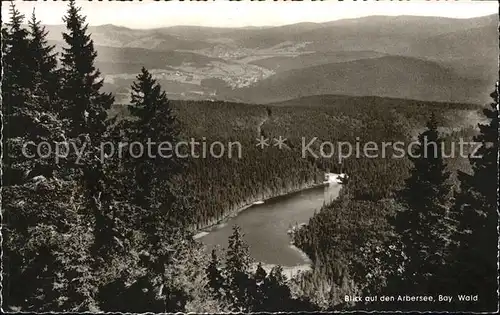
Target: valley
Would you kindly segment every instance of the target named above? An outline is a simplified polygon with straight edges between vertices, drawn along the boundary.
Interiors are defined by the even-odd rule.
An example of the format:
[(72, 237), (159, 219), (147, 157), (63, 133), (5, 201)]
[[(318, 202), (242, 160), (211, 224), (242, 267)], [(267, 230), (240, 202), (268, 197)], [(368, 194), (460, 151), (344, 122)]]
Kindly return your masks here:
[[(490, 44), (498, 41), (496, 20), (494, 16), (469, 19), (438, 19), (430, 17), (399, 16), (390, 18), (373, 16), (354, 20), (341, 20), (325, 23), (303, 23), (274, 27), (244, 28), (223, 28), (180, 26), (138, 30), (110, 25), (89, 27), (98, 55), (96, 64), (105, 79), (105, 91), (115, 93), (117, 103), (127, 103), (130, 92), (128, 88), (142, 66), (151, 70), (171, 99), (204, 99), (264, 103), (278, 102), (306, 96), (326, 94), (339, 94), (357, 96), (377, 96), (418, 99), (430, 101), (444, 101), (484, 103), (492, 82), (498, 74), (495, 70), (497, 64), (490, 61), (498, 59), (498, 45)], [(61, 49), (60, 25), (48, 26), (50, 43)]]

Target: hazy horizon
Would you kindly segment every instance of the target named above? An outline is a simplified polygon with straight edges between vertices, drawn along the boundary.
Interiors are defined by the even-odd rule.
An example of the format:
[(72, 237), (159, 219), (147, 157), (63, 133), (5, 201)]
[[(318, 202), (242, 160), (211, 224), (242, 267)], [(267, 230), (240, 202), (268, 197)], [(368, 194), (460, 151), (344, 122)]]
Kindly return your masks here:
[[(132, 29), (144, 30), (148, 30), (164, 28), (183, 27), (191, 27), (214, 28), (226, 28), (230, 29), (233, 28), (237, 29), (264, 28), (268, 28), (286, 26), (304, 23), (312, 23), (317, 24), (326, 23), (345, 20), (353, 20), (366, 18), (373, 17), (423, 17), (440, 17), (440, 16), (411, 15), (410, 15), (404, 14), (406, 15), (370, 15), (353, 18), (342, 18), (334, 20), (329, 20), (321, 22), (304, 21), (286, 24), (274, 25), (261, 25), (257, 26), (253, 25), (233, 26), (217, 26), (205, 25), (183, 24), (179, 24), (163, 26), (148, 27), (148, 28), (131, 27), (126, 25), (120, 25), (112, 23), (96, 24), (90, 24), (89, 22), (89, 27), (100, 27), (110, 25), (117, 27)], [(449, 17), (441, 17), (443, 18), (466, 20), (469, 19), (485, 17), (490, 16), (495, 14), (488, 14), (484, 15), (470, 17), (455, 17), (457, 18)], [(64, 26), (65, 24), (61, 23), (55, 24), (51, 24), (43, 23), (43, 25), (50, 26)]]
[[(312, 2), (232, 2), (221, 0), (210, 2), (101, 2), (75, 1), (82, 8), (82, 12), (87, 18), (87, 23), (92, 26), (112, 25), (134, 29), (148, 29), (178, 26), (185, 26), (233, 28), (271, 27), (302, 23), (322, 23), (347, 19), (354, 19), (375, 16), (401, 16), (434, 17), (465, 19), (491, 15), (499, 13), (496, 2), (471, 1), (449, 2), (340, 2), (334, 1)], [(28, 18), (35, 8), (37, 17), (46, 25), (63, 25), (62, 17), (66, 14), (67, 2), (15, 2), (17, 9)], [(2, 6), (2, 15), (8, 16), (9, 4)]]

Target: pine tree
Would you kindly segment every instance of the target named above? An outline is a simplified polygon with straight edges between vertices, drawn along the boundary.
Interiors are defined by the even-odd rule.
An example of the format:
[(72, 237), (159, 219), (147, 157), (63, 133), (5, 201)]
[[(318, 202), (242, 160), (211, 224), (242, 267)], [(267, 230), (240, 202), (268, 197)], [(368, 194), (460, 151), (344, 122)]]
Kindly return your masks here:
[(107, 128), (106, 121), (107, 115), (107, 111), (114, 102), (114, 98), (109, 94), (99, 92), (103, 85), (103, 81), (100, 77), (100, 71), (94, 67), (94, 62), (97, 55), (90, 34), (87, 34), (88, 26), (85, 22), (85, 17), (80, 14), (80, 8), (75, 6), (75, 0), (69, 2), (67, 14), (63, 19), (66, 24), (67, 32), (62, 34), (67, 46), (63, 50), (61, 62), (63, 78), (61, 96), (65, 102), (62, 112), (64, 118), (69, 119), (70, 125), (69, 136), (76, 137), (82, 134), (88, 134), (93, 143), (99, 142), (103, 136)]
[[(286, 283), (286, 279), (283, 274), (283, 268), (280, 266), (275, 266), (270, 272), (263, 284), (263, 289), (267, 298), (264, 308), (265, 311), (289, 311), (293, 309), (292, 299), (290, 290)], [(288, 303), (283, 303), (285, 301)]]
[(252, 276), (251, 287), (249, 288), (252, 299), (254, 302), (252, 306), (252, 311), (256, 312), (265, 311), (266, 309), (266, 305), (269, 299), (268, 293), (266, 289), (265, 284), (267, 273), (263, 267), (262, 268), (262, 263), (259, 262), (257, 266), (256, 270)]
[(226, 255), (226, 278), (228, 281), (229, 296), (233, 299), (232, 303), (236, 311), (248, 311), (251, 309), (252, 303), (251, 295), (249, 291), (250, 283), (251, 283), (248, 271), (251, 261), (248, 251), (248, 245), (244, 242), (240, 227), (235, 225), (233, 228), (233, 232), (229, 239), (229, 244)]
[(399, 211), (394, 221), (396, 232), (401, 236), (401, 240), (404, 247), (404, 252), (407, 257), (403, 277), (406, 289), (412, 292), (431, 291), (429, 279), (440, 271), (446, 258), (448, 240), (450, 229), (447, 214), (448, 205), (451, 197), (451, 186), (449, 182), (449, 173), (443, 160), (441, 147), (442, 143), (437, 130), (437, 123), (434, 115), (432, 115), (425, 131), (419, 135), (419, 142), (410, 158), (414, 165), (410, 176), (406, 181), (406, 185), (399, 196), (405, 207), (404, 211)]
[(2, 139), (5, 151), (3, 155), (3, 185), (9, 185), (19, 183), (19, 180), (23, 178), (23, 171), (15, 165), (20, 155), (20, 151), (12, 142), (20, 139), (26, 136), (29, 131), (29, 122), (32, 109), (28, 107), (28, 100), (30, 96), (30, 90), (32, 83), (32, 73), (29, 67), (30, 54), (29, 49), (28, 31), (22, 27), (24, 16), (18, 11), (13, 3), (11, 3), (10, 10), (10, 19), (6, 26), (2, 28), (2, 66), (4, 74), (2, 80), (2, 97), (3, 135)]
[[(36, 18), (34, 10), (29, 25), (29, 45), (30, 59), (25, 62), (29, 63), (31, 73), (31, 81), (30, 92), (25, 104), (26, 112), (26, 119), (24, 123), (27, 131), (25, 135), (24, 142), (33, 141), (36, 145), (44, 141), (50, 143), (65, 141), (65, 131), (57, 112), (59, 101), (57, 96), (59, 75), (57, 68), (56, 54), (52, 53), (54, 46), (49, 46), (46, 39), (47, 33)], [(25, 180), (29, 179), (35, 176), (42, 175), (49, 178), (53, 176), (56, 169), (60, 169), (60, 163), (53, 163), (55, 156), (51, 155), (52, 161), (45, 159), (29, 159), (33, 165), (24, 168), (26, 173)], [(20, 157), (20, 160), (28, 160), (24, 157)]]
[(218, 257), (215, 249), (213, 249), (211, 253), (211, 259), (206, 269), (206, 273), (208, 278), (208, 285), (209, 289), (214, 295), (215, 299), (221, 300), (224, 296), (225, 284), (225, 280), (220, 270)]
[[(53, 172), (56, 167), (53, 162), (53, 155), (46, 159), (26, 157), (22, 152), (22, 147), (30, 141), (37, 144), (44, 140), (50, 143), (63, 140), (64, 136), (61, 123), (50, 105), (56, 103), (55, 97), (49, 98), (48, 89), (54, 90), (58, 88), (57, 84), (41, 84), (40, 78), (44, 76), (51, 76), (55, 81), (57, 77), (55, 71), (56, 62), (55, 57), (50, 55), (50, 47), (46, 47), (45, 33), (40, 31), (40, 26), (35, 17), (30, 22), (31, 36), (27, 37), (29, 32), (21, 27), (24, 18), (12, 3), (11, 8), (11, 20), (7, 28), (3, 28), (4, 38), (2, 49), (4, 54), (3, 64), (5, 72), (2, 91), (4, 103), (3, 110), (5, 126), (4, 140), (7, 148), (4, 158), (4, 185), (21, 184), (33, 177), (40, 175), (51, 177)], [(34, 154), (33, 147), (28, 148), (29, 154)], [(38, 67), (39, 63), (49, 66)]]
[(461, 184), (460, 193), (456, 199), (455, 210), (459, 224), (458, 231), (455, 237), (458, 247), (452, 261), (453, 270), (446, 275), (450, 277), (450, 282), (456, 294), (479, 294), (479, 302), (459, 306), (462, 310), (479, 311), (491, 311), (496, 310), (498, 305), (497, 282), (497, 265), (498, 237), (497, 226), (498, 220), (497, 203), (498, 197), (497, 193), (498, 183), (498, 129), (499, 125), (498, 110), (498, 84), (497, 89), (490, 95), (493, 100), (489, 108), (484, 108), (483, 113), (490, 122), (486, 124), (479, 124), (480, 133), (473, 140), (481, 145), (475, 155), (468, 158), (473, 170), (472, 175), (462, 172), (458, 173)]
[[(93, 223), (95, 236), (95, 250), (103, 254), (107, 252), (105, 246), (112, 237), (111, 232), (113, 228), (110, 220), (106, 218), (112, 210), (113, 197), (107, 189), (109, 180), (106, 176), (106, 167), (101, 160), (101, 143), (106, 140), (108, 125), (106, 112), (111, 106), (114, 100), (111, 95), (99, 92), (104, 82), (100, 77), (100, 72), (94, 67), (94, 62), (97, 55), (92, 40), (87, 32), (88, 26), (85, 22), (85, 17), (80, 12), (80, 8), (76, 7), (75, 1), (69, 1), (67, 13), (63, 20), (66, 24), (67, 32), (62, 34), (67, 46), (63, 48), (61, 60), (62, 67), (61, 72), (62, 78), (60, 96), (62, 100), (61, 116), (67, 124), (67, 136), (75, 140), (80, 146), (85, 146), (85, 155), (81, 165), (74, 165), (76, 174), (85, 185), (90, 213), (89, 220)], [(101, 255), (96, 252), (97, 257)]]
[(59, 87), (59, 74), (57, 69), (57, 54), (53, 52), (55, 46), (51, 45), (48, 45), (46, 37), (48, 33), (36, 17), (34, 9), (32, 15), (29, 25), (30, 36), (29, 47), (31, 54), (31, 62), (30, 67), (33, 72), (34, 90), (35, 94), (42, 94), (38, 97), (43, 101), (42, 109), (53, 113), (57, 113), (61, 110), (59, 107), (60, 103), (57, 99), (57, 94)]
[[(177, 139), (178, 135), (176, 118), (173, 114), (170, 103), (164, 91), (161, 90), (161, 86), (153, 79), (151, 74), (143, 67), (136, 80), (132, 85), (131, 103), (130, 110), (132, 116), (136, 119), (133, 127), (129, 129), (129, 135), (132, 140), (139, 141), (144, 144), (149, 140), (156, 143), (163, 142), (168, 142), (172, 143)], [(150, 199), (157, 193), (152, 186), (151, 175), (147, 173), (152, 170), (151, 168), (162, 168), (166, 177), (161, 177), (161, 173), (156, 173), (156, 176), (160, 175), (160, 180), (168, 180), (178, 172), (177, 161), (174, 157), (170, 158), (165, 158), (159, 157), (157, 153), (158, 144), (153, 144), (151, 152), (156, 156), (152, 157), (143, 157), (142, 161), (147, 162), (144, 168), (136, 174), (136, 178), (139, 188), (140, 194), (136, 196), (137, 202), (143, 205), (146, 203), (157, 203)]]
[(256, 270), (254, 274), (254, 278), (256, 282), (258, 285), (262, 284), (267, 276), (267, 272), (265, 270), (262, 266), (262, 263), (259, 262), (257, 266)]
[(248, 246), (243, 239), (244, 235), (241, 231), (241, 228), (236, 225), (233, 228), (233, 232), (229, 239), (229, 243), (227, 251), (227, 256), (226, 267), (230, 274), (234, 274), (240, 271), (246, 272), (250, 266), (251, 261), (248, 250)]
[(173, 184), (174, 177), (182, 171), (182, 165), (172, 151), (172, 157), (160, 156), (159, 149), (160, 143), (164, 142), (175, 143), (178, 137), (178, 126), (169, 101), (161, 87), (146, 69), (142, 68), (141, 73), (137, 76), (137, 80), (132, 85), (132, 89), (130, 111), (134, 120), (126, 125), (126, 133), (129, 143), (138, 142), (149, 148), (140, 157), (127, 156), (127, 168), (134, 171), (132, 175), (134, 185), (132, 198), (135, 204), (146, 209), (151, 209), (152, 213), (156, 213), (156, 220), (152, 216), (153, 223), (166, 222), (174, 226), (186, 226), (186, 220), (191, 217), (181, 209), (174, 209), (175, 200), (172, 192), (175, 188)]
[(156, 154), (160, 142), (167, 141), (173, 143), (177, 135), (177, 123), (165, 93), (144, 67), (132, 86), (132, 103), (129, 107), (133, 118), (129, 121), (122, 121), (113, 126), (109, 133), (115, 138), (129, 143), (138, 142), (145, 148), (141, 155), (127, 147), (121, 160), (111, 162), (117, 169), (105, 169), (115, 180), (118, 176), (119, 181), (113, 181), (112, 185), (120, 191), (119, 198), (125, 199), (132, 205), (142, 210), (138, 220), (141, 225), (136, 227), (136, 232), (143, 236), (143, 244), (139, 251), (145, 252), (141, 259), (140, 266), (149, 272), (134, 286), (134, 292), (146, 291), (150, 293), (141, 298), (142, 303), (152, 305), (147, 309), (155, 312), (178, 311), (185, 302), (185, 296), (181, 288), (174, 283), (170, 272), (176, 262), (175, 257), (178, 245), (187, 242), (188, 231), (182, 221), (190, 217), (180, 209), (174, 207), (175, 200), (172, 193), (173, 177), (180, 169), (176, 163), (175, 158), (169, 159)]
[(32, 79), (31, 81), (30, 57), (28, 32), (23, 26), (25, 16), (18, 11), (12, 1), (10, 8), (10, 19), (3, 31), (2, 45), (3, 61), (2, 65), (5, 76), (2, 81), (2, 91), (5, 95), (4, 104), (8, 104), (13, 109), (20, 110), (22, 107), (23, 96), (26, 96), (27, 89), (31, 87)]
[[(136, 117), (139, 121), (139, 127), (137, 131), (140, 136), (155, 138), (162, 141), (175, 141), (178, 135), (177, 122), (173, 112), (172, 107), (164, 91), (162, 91), (161, 87), (146, 68), (142, 67), (141, 72), (137, 77), (135, 82), (132, 84), (131, 103), (130, 111), (133, 117)], [(144, 125), (148, 123), (151, 125)]]

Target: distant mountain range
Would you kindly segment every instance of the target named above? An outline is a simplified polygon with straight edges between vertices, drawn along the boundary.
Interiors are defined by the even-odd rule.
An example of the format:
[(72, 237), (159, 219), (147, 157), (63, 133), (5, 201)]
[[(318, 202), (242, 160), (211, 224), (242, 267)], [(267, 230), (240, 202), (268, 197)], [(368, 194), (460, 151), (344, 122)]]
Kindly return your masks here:
[[(492, 15), (471, 19), (456, 19), (436, 17), (404, 16), (375, 16), (322, 23), (301, 23), (276, 27), (224, 28), (189, 26), (179, 26), (140, 30), (110, 25), (88, 27), (98, 51), (97, 65), (105, 75), (111, 75), (115, 78), (121, 75), (137, 73), (142, 65), (150, 69), (166, 70), (166, 76), (175, 72), (179, 78), (168, 78), (184, 84), (183, 77), (194, 77), (189, 86), (201, 86), (196, 92), (203, 98), (241, 100), (247, 102), (269, 103), (310, 95), (339, 93), (349, 95), (369, 95), (419, 99), (433, 101), (484, 102), (498, 77), (498, 16)], [(51, 42), (59, 45), (62, 40), (61, 34), (64, 30), (63, 25), (47, 26)], [(201, 83), (212, 77), (224, 83), (208, 87)], [(115, 87), (122, 90), (122, 86)]]

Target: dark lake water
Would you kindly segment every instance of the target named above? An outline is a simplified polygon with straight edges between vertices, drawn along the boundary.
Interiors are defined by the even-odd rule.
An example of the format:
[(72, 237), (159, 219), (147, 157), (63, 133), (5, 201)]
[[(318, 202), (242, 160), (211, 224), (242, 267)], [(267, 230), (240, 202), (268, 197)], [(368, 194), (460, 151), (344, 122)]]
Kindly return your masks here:
[(295, 266), (303, 265), (308, 262), (307, 258), (290, 243), (290, 238), (286, 231), (295, 224), (307, 223), (314, 213), (320, 209), (324, 203), (338, 196), (341, 185), (333, 183), (328, 186), (317, 187), (284, 196), (271, 199), (260, 205), (253, 205), (199, 239), (210, 249), (219, 244), (221, 248), (226, 248), (228, 244), (228, 237), (232, 234), (232, 225), (239, 225), (244, 234), (244, 239), (249, 246), (250, 255), (257, 261), (270, 265)]

